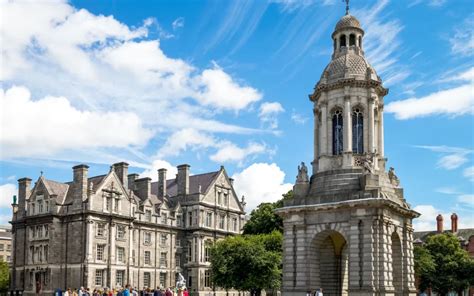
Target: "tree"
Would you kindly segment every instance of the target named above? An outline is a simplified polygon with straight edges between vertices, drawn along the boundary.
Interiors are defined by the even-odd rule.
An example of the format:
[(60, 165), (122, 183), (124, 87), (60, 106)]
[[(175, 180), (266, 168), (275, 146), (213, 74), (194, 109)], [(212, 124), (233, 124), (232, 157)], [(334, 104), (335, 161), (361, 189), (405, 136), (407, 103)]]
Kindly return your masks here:
[(281, 283), (281, 266), (282, 258), (281, 251), (283, 238), (281, 232), (275, 231), (269, 234), (252, 235), (230, 236), (216, 243), (211, 249), (211, 268), (212, 280), (215, 285), (227, 289), (232, 288), (243, 291), (251, 291), (256, 295), (260, 295), (262, 289), (276, 289), (280, 287)]
[(255, 209), (251, 211), (250, 218), (244, 226), (243, 231), (244, 234), (267, 234), (272, 232), (276, 230), (283, 233), (283, 222), (282, 218), (275, 213), (275, 209), (283, 207), (284, 201), (293, 198), (293, 193), (291, 189), (287, 194), (283, 194), (283, 198), (273, 203), (262, 203)]
[(9, 267), (7, 263), (3, 261), (0, 261), (0, 290), (1, 292), (5, 292), (8, 291), (9, 285)]
[(467, 252), (461, 248), (459, 241), (456, 236), (449, 233), (430, 236), (423, 246), (415, 248), (415, 272), (420, 280), (420, 288), (431, 287), (431, 289), (441, 295), (445, 295), (450, 291), (455, 291), (461, 295), (462, 291), (474, 283), (474, 260), (470, 258)]

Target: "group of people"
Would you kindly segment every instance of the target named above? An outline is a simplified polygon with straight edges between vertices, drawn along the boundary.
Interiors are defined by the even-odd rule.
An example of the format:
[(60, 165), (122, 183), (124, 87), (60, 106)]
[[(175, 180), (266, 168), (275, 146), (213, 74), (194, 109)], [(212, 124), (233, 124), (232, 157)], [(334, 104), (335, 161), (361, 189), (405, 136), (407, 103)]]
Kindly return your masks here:
[(114, 289), (105, 288), (101, 289), (96, 289), (92, 290), (92, 291), (88, 288), (81, 287), (80, 289), (73, 289), (69, 288), (64, 291), (57, 289), (54, 296), (176, 296), (192, 296), (190, 292), (186, 288), (179, 292), (177, 288), (168, 288), (164, 289), (160, 287), (153, 289), (147, 288), (149, 289), (140, 290), (133, 288), (128, 284), (124, 288)]
[(324, 289), (320, 288), (314, 291), (307, 291), (306, 296), (323, 296), (323, 290)]

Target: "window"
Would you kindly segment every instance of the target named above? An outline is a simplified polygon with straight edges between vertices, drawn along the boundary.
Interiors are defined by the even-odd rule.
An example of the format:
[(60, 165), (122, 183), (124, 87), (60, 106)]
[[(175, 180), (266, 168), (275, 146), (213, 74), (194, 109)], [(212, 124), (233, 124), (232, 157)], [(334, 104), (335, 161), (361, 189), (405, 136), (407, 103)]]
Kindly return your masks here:
[(340, 47), (346, 46), (346, 37), (345, 35), (341, 35), (340, 38)]
[(210, 255), (211, 247), (210, 243), (206, 242), (205, 245), (204, 250), (205, 248), (205, 258), (204, 256), (205, 262), (209, 262), (210, 260)]
[(144, 275), (143, 283), (145, 287), (148, 287), (146, 288), (150, 287), (151, 277), (150, 273), (149, 272), (145, 272)]
[(166, 234), (162, 234), (161, 236), (161, 240), (160, 242), (162, 246), (165, 246), (167, 243), (167, 236)]
[(220, 229), (224, 229), (225, 227), (225, 217), (226, 216), (222, 215), (220, 217), (219, 223), (219, 227)]
[(204, 286), (207, 287), (211, 287), (210, 274), (210, 270), (206, 270), (204, 276)]
[(181, 247), (181, 241), (177, 236), (175, 240), (176, 247)]
[(353, 110), (352, 117), (352, 149), (353, 153), (360, 154), (364, 153), (363, 152), (363, 115), (360, 108), (356, 108)]
[(224, 199), (223, 200), (224, 206), (227, 206), (228, 204), (228, 193), (224, 193)]
[(115, 199), (114, 210), (116, 212), (120, 211), (119, 210), (119, 202), (120, 200), (119, 199)]
[(125, 237), (125, 226), (118, 226), (117, 229), (117, 238), (120, 239), (124, 239)]
[(161, 252), (160, 255), (160, 266), (162, 267), (166, 267), (167, 265), (167, 253), (165, 252)]
[(222, 204), (222, 192), (219, 191), (218, 194), (218, 199), (217, 204), (220, 205)]
[(44, 225), (43, 228), (44, 226), (44, 235), (47, 239), (49, 236), (49, 229), (48, 225)]
[(48, 254), (49, 256), (48, 251), (49, 251), (48, 246), (44, 246), (44, 256), (45, 262), (48, 262)]
[(175, 263), (176, 267), (180, 267), (181, 263), (181, 258), (179, 254), (176, 254), (175, 257)]
[(338, 155), (342, 154), (343, 150), (343, 120), (342, 111), (337, 109), (334, 113), (332, 120), (333, 124), (333, 155)]
[(191, 241), (188, 241), (187, 247), (187, 251), (186, 256), (187, 254), (187, 261), (190, 262), (192, 261), (192, 245)]
[(148, 265), (152, 264), (151, 263), (151, 252), (149, 251), (144, 251), (144, 263)]
[(4, 244), (0, 244), (0, 251), (4, 251)]
[(212, 212), (207, 212), (206, 215), (205, 226), (208, 227), (212, 227)]
[(198, 220), (199, 216), (198, 214), (198, 210), (194, 210), (194, 214), (192, 215), (194, 215), (194, 219), (193, 223), (194, 225), (198, 225)]
[(30, 228), (32, 240), (33, 239), (36, 237), (36, 228), (34, 227), (32, 227)]
[(29, 249), (29, 261), (32, 263), (34, 263), (34, 248), (32, 245)]
[(10, 262), (11, 260), (11, 256), (7, 256), (6, 259), (7, 257), (7, 262)]
[(168, 217), (166, 213), (163, 213), (162, 216), (162, 222), (163, 224), (167, 224)]
[(124, 263), (125, 261), (125, 249), (122, 247), (117, 247), (117, 261), (120, 262)]
[(100, 237), (104, 237), (105, 235), (105, 224), (101, 223), (99, 223), (97, 224), (96, 235)]
[(108, 196), (106, 198), (106, 209), (107, 211), (111, 211), (112, 207), (112, 197)]
[(177, 226), (181, 226), (182, 222), (181, 224), (182, 216), (183, 215), (177, 215), (176, 218), (176, 224)]
[(148, 245), (151, 244), (151, 232), (145, 232), (144, 235), (144, 244)]
[(41, 226), (36, 226), (37, 230), (36, 229), (38, 238), (42, 238), (43, 236), (43, 227)]
[(233, 231), (236, 232), (238, 231), (238, 227), (237, 222), (238, 222), (237, 218), (233, 218), (232, 220), (233, 224), (232, 222), (233, 226)]
[(102, 261), (104, 260), (104, 255), (105, 245), (101, 244), (98, 244), (96, 248), (96, 259)]
[(189, 216), (188, 222), (188, 226), (192, 226), (193, 224), (193, 216), (191, 211), (189, 212), (188, 213), (188, 218)]
[(95, 285), (98, 286), (103, 286), (104, 272), (105, 274), (104, 270), (96, 270), (95, 277)]
[(350, 34), (349, 39), (349, 46), (354, 46), (356, 42), (356, 38), (354, 34)]
[(164, 287), (166, 284), (166, 273), (160, 273), (159, 281), (162, 286)]
[(123, 270), (117, 270), (116, 273), (116, 286), (123, 287), (124, 285), (123, 286), (125, 275), (125, 271)]
[(145, 213), (145, 220), (149, 222), (151, 222), (151, 217), (152, 213), (151, 210), (146, 210)]
[(49, 208), (49, 201), (45, 200), (45, 212), (49, 213), (50, 209)]
[(191, 287), (192, 287), (192, 276), (189, 276), (188, 279), (188, 286)]
[(42, 200), (38, 200), (37, 203), (38, 209), (38, 213), (43, 213), (44, 208), (43, 207), (43, 202)]
[(43, 250), (42, 246), (38, 246), (40, 247), (37, 247), (38, 259), (39, 262), (43, 262)]
[(31, 203), (31, 215), (34, 215), (35, 213), (35, 203)]

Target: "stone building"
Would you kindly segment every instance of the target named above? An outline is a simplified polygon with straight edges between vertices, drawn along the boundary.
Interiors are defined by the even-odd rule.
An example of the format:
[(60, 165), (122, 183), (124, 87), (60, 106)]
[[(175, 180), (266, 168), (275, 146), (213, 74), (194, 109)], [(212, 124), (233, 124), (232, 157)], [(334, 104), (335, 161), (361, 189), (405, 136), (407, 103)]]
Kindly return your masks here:
[(12, 236), (11, 229), (12, 228), (4, 226), (0, 226), (0, 261), (3, 261), (9, 263), (11, 262), (12, 240)]
[[(50, 180), (41, 175), (32, 188), (30, 178), (19, 179), (18, 203), (13, 205), (14, 211), (12, 222), (14, 253), (12, 268), (11, 288), (31, 295), (40, 290), (45, 293), (51, 293), (58, 288), (88, 287), (92, 289), (102, 287), (121, 287), (128, 283), (137, 289), (175, 286), (177, 272), (186, 278), (188, 287), (202, 295), (213, 291), (210, 281), (209, 260), (209, 246), (216, 240), (226, 236), (240, 233), (244, 222), (244, 205), (238, 198), (233, 188), (232, 179), (228, 177), (224, 168), (206, 174), (190, 175), (190, 165), (180, 165), (175, 179), (167, 179), (165, 168), (158, 171), (158, 182), (151, 182), (151, 178), (139, 178), (138, 174), (128, 174), (128, 163), (115, 163), (107, 174), (88, 177), (88, 166), (83, 164), (73, 167), (73, 181), (64, 183)], [(226, 292), (214, 291), (218, 294)]]
[(387, 160), (384, 151), (384, 131), (383, 114), (384, 98), (388, 93), (376, 71), (365, 58), (363, 43), (364, 32), (359, 22), (347, 9), (346, 14), (338, 22), (332, 35), (333, 47), (332, 59), (323, 72), (310, 97), (313, 104), (314, 122), (314, 154), (311, 178), (303, 162), (299, 168), (294, 191), (294, 199), (286, 202), (284, 207), (276, 211), (284, 218), (283, 295), (303, 295), (307, 292), (322, 288), (325, 295), (416, 295), (413, 265), (413, 236), (412, 219), (420, 215), (411, 209), (404, 197), (403, 190), (393, 168), (386, 169)]

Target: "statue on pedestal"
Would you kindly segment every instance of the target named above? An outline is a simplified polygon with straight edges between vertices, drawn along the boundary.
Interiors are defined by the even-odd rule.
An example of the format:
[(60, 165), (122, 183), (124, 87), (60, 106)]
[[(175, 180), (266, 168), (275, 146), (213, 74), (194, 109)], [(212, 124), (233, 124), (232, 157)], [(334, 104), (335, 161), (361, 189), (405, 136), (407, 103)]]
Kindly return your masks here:
[(308, 173), (307, 167), (306, 166), (304, 162), (301, 162), (301, 165), (298, 166), (298, 173), (296, 181), (297, 185), (299, 183), (305, 183), (309, 182)]

